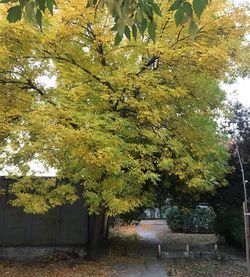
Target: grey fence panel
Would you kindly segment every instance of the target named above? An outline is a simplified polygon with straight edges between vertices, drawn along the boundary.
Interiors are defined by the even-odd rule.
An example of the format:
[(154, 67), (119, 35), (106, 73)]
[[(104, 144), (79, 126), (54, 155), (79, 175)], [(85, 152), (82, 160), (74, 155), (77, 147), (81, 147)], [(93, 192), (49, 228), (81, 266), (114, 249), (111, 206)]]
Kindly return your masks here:
[(65, 246), (69, 245), (74, 246), (85, 245), (88, 241), (88, 214), (81, 197), (72, 205), (65, 205), (51, 210), (44, 215), (29, 215), (24, 213), (22, 209), (11, 206), (8, 202), (10, 198), (7, 188), (12, 181), (4, 178), (0, 178), (0, 185), (6, 188), (6, 195), (0, 195), (0, 246)]
[(57, 239), (57, 223), (58, 219), (57, 216), (56, 209), (53, 209), (43, 215), (34, 215), (32, 216), (32, 220), (29, 227), (31, 231), (30, 232), (31, 236), (30, 239), (30, 243), (35, 246), (44, 245), (42, 246), (52, 245), (56, 245)]
[(3, 245), (13, 246), (20, 245), (25, 245), (30, 243), (30, 230), (31, 216), (24, 213), (22, 211), (20, 208), (16, 208), (11, 206), (6, 203), (4, 211), (4, 220)]
[(60, 212), (61, 212), (60, 217), (60, 240), (58, 244), (63, 245), (65, 241), (72, 245), (78, 244), (79, 240), (83, 244), (87, 242), (88, 240), (88, 216), (87, 211), (84, 207), (83, 205), (83, 201), (79, 200), (75, 205), (75, 207), (73, 211), (68, 204), (61, 207)]

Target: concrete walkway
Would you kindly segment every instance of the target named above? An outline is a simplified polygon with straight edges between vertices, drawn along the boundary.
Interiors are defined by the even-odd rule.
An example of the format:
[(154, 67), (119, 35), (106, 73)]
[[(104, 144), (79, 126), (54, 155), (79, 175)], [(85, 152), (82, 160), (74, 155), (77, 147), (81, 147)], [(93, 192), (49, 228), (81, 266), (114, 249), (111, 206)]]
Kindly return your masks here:
[(160, 243), (159, 236), (162, 232), (167, 232), (169, 230), (164, 220), (144, 220), (136, 227), (137, 233), (141, 238), (139, 242), (141, 245), (141, 251), (142, 257), (144, 261), (142, 264), (131, 264), (127, 265), (125, 271), (119, 274), (119, 277), (168, 277), (163, 264), (160, 260), (157, 259), (157, 254), (158, 244)]
[(155, 258), (146, 258), (144, 263), (142, 264), (138, 264), (132, 263), (134, 264), (129, 264), (123, 267), (119, 267), (119, 275), (116, 277), (168, 277), (164, 268), (163, 264)]
[(137, 234), (140, 236), (143, 241), (151, 243), (159, 243), (159, 235), (162, 233), (169, 232), (169, 229), (167, 225), (165, 220), (142, 220), (135, 230), (137, 230)]
[(146, 261), (145, 267), (145, 271), (143, 272), (142, 277), (165, 277), (169, 276), (167, 275), (162, 263), (159, 261), (147, 258)]

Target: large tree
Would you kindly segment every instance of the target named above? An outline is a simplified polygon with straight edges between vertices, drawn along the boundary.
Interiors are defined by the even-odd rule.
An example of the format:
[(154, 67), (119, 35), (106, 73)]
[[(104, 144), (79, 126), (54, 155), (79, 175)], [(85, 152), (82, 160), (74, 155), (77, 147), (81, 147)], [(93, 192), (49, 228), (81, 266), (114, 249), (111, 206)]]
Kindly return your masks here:
[[(223, 106), (224, 96), (218, 85), (218, 81), (234, 76), (244, 68), (244, 54), (248, 49), (244, 37), (249, 24), (245, 9), (231, 8), (220, 1), (214, 1), (204, 18), (195, 43), (191, 40), (185, 29), (177, 29), (167, 5), (161, 12), (165, 15), (157, 20), (158, 41), (155, 45), (148, 40), (133, 42), (124, 41), (118, 48), (114, 44), (114, 36), (110, 28), (112, 20), (105, 11), (96, 13), (95, 9), (85, 8), (81, 0), (75, 0), (63, 7), (44, 27), (44, 33), (38, 33), (30, 24), (20, 23), (13, 27), (3, 20), (0, 24), (0, 96), (1, 129), (2, 164), (16, 165), (24, 177), (13, 185), (12, 190), (15, 196), (12, 205), (24, 207), (25, 212), (34, 213), (44, 213), (53, 207), (77, 200), (76, 184), (81, 184), (86, 205), (100, 228), (94, 232), (93, 241), (101, 231), (101, 223), (104, 215), (117, 215), (129, 212), (138, 207), (151, 204), (156, 198), (158, 188), (175, 184), (177, 192), (195, 195), (205, 191), (210, 192), (223, 182), (223, 175), (226, 169), (226, 151), (223, 146), (223, 135), (219, 132), (216, 120), (220, 115), (220, 110)], [(57, 186), (53, 179), (46, 182), (35, 182), (29, 174), (29, 162), (35, 159), (57, 170), (57, 178), (66, 180), (63, 185)], [(56, 85), (49, 87), (40, 81), (45, 76), (56, 78)], [(168, 24), (168, 32), (164, 31)]]

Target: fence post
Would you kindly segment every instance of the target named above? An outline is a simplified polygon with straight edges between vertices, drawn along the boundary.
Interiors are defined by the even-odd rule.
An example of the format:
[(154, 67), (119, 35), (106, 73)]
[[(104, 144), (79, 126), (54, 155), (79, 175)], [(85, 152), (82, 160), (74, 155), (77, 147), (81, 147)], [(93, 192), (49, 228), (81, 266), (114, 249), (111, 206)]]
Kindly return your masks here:
[(249, 225), (248, 212), (247, 203), (245, 202), (243, 202), (243, 207), (244, 223), (245, 238), (246, 254), (247, 268), (248, 276), (250, 277), (250, 267), (249, 250)]

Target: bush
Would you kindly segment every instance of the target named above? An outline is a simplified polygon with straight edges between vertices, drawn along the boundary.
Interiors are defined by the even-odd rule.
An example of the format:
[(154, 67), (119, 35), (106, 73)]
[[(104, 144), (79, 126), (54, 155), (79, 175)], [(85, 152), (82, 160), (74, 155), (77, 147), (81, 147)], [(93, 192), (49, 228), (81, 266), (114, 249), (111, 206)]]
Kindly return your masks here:
[(184, 223), (184, 219), (180, 211), (177, 207), (171, 207), (167, 209), (165, 213), (166, 220), (169, 227), (173, 232), (179, 232), (183, 230)]
[(199, 233), (209, 233), (213, 232), (213, 227), (215, 215), (214, 211), (211, 208), (207, 207), (197, 207), (193, 209), (183, 210), (179, 209), (179, 208), (175, 206), (167, 209), (166, 212), (165, 217), (166, 215), (166, 220), (170, 229), (174, 232), (178, 232)]
[(228, 244), (237, 248), (242, 249), (244, 248), (244, 222), (242, 210), (238, 209), (223, 209), (216, 215), (214, 228), (215, 232), (219, 237), (223, 237)]

